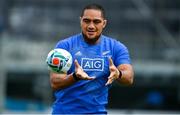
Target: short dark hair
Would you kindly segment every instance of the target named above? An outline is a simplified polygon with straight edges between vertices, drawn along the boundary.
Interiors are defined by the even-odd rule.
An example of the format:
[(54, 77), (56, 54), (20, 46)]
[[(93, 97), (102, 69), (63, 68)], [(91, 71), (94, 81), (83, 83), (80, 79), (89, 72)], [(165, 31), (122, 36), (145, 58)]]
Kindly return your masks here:
[(101, 5), (97, 4), (90, 4), (86, 6), (85, 6), (82, 11), (81, 16), (81, 18), (84, 14), (84, 11), (88, 9), (92, 9), (101, 11), (102, 17), (105, 18), (105, 11), (103, 7)]

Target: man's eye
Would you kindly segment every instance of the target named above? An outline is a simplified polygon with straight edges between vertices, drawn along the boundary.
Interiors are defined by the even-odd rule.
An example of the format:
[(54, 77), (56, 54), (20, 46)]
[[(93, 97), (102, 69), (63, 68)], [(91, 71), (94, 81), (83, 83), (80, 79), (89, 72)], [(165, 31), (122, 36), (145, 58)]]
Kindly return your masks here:
[(86, 23), (90, 23), (90, 20), (84, 19), (83, 21)]
[(98, 24), (102, 22), (99, 20), (96, 20), (92, 21), (96, 24)]

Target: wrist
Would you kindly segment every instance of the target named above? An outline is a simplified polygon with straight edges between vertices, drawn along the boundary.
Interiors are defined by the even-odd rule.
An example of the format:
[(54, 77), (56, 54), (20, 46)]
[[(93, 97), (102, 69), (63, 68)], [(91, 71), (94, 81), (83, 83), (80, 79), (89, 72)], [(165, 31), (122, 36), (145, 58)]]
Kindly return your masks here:
[(123, 78), (122, 77), (122, 72), (123, 71), (119, 70), (119, 79)]
[(75, 81), (79, 81), (81, 79), (79, 78), (78, 78), (75, 72), (72, 74), (72, 75)]

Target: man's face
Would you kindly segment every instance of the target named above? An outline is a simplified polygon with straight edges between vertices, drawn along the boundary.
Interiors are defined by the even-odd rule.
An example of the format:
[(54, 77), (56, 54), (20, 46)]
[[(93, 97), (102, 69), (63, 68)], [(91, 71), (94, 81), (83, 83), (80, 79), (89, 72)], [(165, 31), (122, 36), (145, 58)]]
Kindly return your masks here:
[(98, 38), (101, 34), (103, 30), (103, 29), (106, 25), (107, 21), (103, 19), (105, 18), (102, 17), (101, 11), (92, 9), (87, 9), (84, 11), (84, 15), (81, 17), (80, 18), (81, 27), (82, 31), (86, 38), (86, 40), (91, 40), (89, 41), (96, 39), (98, 40)]

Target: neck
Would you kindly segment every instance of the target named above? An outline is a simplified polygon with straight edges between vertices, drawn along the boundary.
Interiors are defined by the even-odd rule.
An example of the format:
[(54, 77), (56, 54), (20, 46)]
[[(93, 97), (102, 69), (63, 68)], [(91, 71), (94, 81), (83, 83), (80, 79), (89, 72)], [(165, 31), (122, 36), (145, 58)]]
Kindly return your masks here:
[(95, 38), (91, 39), (87, 38), (87, 36), (86, 36), (82, 33), (84, 39), (86, 43), (87, 43), (91, 45), (93, 45), (99, 43), (100, 39), (100, 37), (101, 35)]

